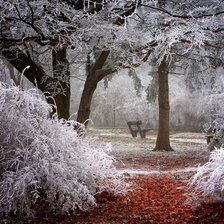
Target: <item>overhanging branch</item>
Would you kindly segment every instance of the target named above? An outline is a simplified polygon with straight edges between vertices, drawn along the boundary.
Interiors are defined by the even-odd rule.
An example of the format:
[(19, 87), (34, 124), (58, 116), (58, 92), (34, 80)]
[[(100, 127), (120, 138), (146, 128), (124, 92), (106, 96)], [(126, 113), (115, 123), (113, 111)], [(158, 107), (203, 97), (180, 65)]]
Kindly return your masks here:
[(153, 50), (152, 47), (156, 46), (158, 44), (154, 43), (153, 43), (149, 46), (151, 47), (147, 52), (146, 54), (139, 63), (125, 64), (123, 64), (121, 63), (116, 66), (116, 68), (99, 69), (95, 71), (95, 73), (99, 78), (101, 80), (105, 77), (109, 75), (115, 73), (113, 72), (117, 72), (122, 69), (132, 68), (136, 68), (141, 66), (142, 65), (147, 61)]

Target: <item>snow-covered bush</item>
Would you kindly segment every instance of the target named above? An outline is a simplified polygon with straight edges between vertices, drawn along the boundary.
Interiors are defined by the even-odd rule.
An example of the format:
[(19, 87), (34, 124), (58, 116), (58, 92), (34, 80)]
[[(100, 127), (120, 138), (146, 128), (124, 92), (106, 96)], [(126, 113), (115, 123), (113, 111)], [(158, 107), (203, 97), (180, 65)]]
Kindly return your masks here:
[(72, 125), (68, 126), (56, 118), (49, 118), (49, 113), (50, 107), (36, 92), (36, 90), (20, 91), (18, 87), (9, 87), (0, 82), (0, 216), (7, 215), (11, 213), (30, 216), (34, 213), (33, 206), (39, 203), (46, 204), (48, 208), (56, 213), (63, 213), (74, 212), (78, 209), (85, 210), (95, 204), (94, 194), (104, 190), (113, 191), (116, 193), (123, 188), (122, 182), (113, 165), (113, 158), (106, 153), (104, 149), (98, 149), (91, 147), (87, 138), (80, 138), (73, 128)]
[(223, 167), (224, 161), (224, 148), (220, 148), (215, 150), (211, 152), (210, 157), (208, 162), (202, 166), (198, 168), (198, 171), (193, 176), (190, 181), (190, 185), (194, 187), (195, 190), (201, 192), (204, 199), (208, 199), (215, 202), (216, 201), (224, 201), (224, 165)]

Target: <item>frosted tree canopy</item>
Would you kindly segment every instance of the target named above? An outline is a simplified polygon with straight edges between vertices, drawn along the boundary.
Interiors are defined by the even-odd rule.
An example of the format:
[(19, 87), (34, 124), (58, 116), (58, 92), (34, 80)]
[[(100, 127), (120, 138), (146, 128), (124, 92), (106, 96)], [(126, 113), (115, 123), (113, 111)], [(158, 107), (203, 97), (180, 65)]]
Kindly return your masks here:
[(194, 0), (182, 1), (158, 1), (154, 0), (140, 1), (121, 1), (116, 0), (108, 1), (92, 1), (86, 0), (80, 1), (52, 0), (34, 1), (12, 0), (7, 1), (1, 0), (1, 17), (0, 15), (1, 29), (0, 40), (2, 49), (10, 47), (18, 47), (35, 43), (42, 47), (69, 47), (76, 50), (83, 51), (91, 49), (90, 46), (94, 46), (100, 49), (118, 50), (121, 48), (125, 49), (129, 48), (134, 55), (144, 54), (153, 47), (156, 49), (156, 55), (161, 57), (168, 53), (172, 57), (174, 48), (183, 53), (191, 51), (194, 46), (209, 46), (218, 47), (223, 45), (223, 28), (224, 2), (217, 0)]

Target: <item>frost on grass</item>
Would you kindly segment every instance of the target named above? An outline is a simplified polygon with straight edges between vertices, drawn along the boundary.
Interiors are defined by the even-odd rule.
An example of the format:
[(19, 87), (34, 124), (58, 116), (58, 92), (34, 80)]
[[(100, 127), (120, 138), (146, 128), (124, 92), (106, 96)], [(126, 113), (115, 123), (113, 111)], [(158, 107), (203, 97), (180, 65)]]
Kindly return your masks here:
[(49, 119), (49, 113), (50, 107), (46, 102), (42, 100), (35, 90), (25, 91), (21, 91), (16, 87), (9, 87), (0, 82), (0, 215), (4, 216), (12, 213), (20, 215), (25, 215), (30, 216), (35, 212), (32, 208), (40, 204), (46, 204), (50, 210), (60, 214), (77, 211), (76, 209), (86, 210), (95, 203), (94, 195), (98, 192), (106, 190), (118, 193), (122, 188), (122, 182), (117, 174), (116, 169), (112, 166), (113, 158), (104, 152), (104, 150), (90, 147), (88, 139), (82, 138), (77, 135), (72, 126), (63, 125), (64, 121), (58, 120), (57, 118)]
[(210, 155), (209, 161), (205, 164), (203, 166), (199, 167), (197, 173), (193, 175), (193, 176), (190, 181), (190, 185), (193, 186), (195, 190), (201, 192), (204, 200), (205, 199), (215, 202), (220, 201), (224, 201), (224, 165), (223, 167), (224, 161), (224, 149), (220, 148), (213, 151)]

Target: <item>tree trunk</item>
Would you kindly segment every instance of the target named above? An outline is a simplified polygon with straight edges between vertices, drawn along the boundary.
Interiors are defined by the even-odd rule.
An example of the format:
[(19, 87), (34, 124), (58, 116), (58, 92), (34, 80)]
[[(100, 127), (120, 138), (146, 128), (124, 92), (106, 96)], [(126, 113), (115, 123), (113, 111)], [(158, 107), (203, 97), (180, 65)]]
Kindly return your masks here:
[(86, 79), (80, 102), (79, 107), (78, 113), (77, 120), (79, 123), (84, 123), (84, 121), (86, 126), (87, 126), (90, 115), (91, 110), (90, 110), (92, 98), (97, 86), (98, 82), (98, 80), (95, 74), (93, 73), (89, 73)]
[(109, 55), (109, 51), (102, 51), (93, 66), (88, 73), (85, 83), (80, 102), (79, 107), (77, 118), (77, 121), (80, 123), (84, 123), (85, 121), (85, 126), (89, 125), (88, 124), (88, 118), (89, 120), (91, 109), (90, 111), (91, 105), (91, 103), (94, 92), (96, 90), (98, 82), (102, 80), (104, 76), (102, 73), (98, 73), (95, 71), (102, 69), (103, 66)]
[(164, 58), (158, 68), (158, 72), (159, 92), (158, 96), (159, 108), (159, 126), (156, 144), (154, 151), (163, 151), (163, 150), (167, 151), (171, 151), (173, 150), (170, 145), (169, 130), (169, 114), (170, 110), (169, 101), (169, 92), (168, 79), (168, 75), (169, 71), (167, 61), (166, 63), (166, 58)]
[(52, 63), (53, 67), (53, 75), (56, 80), (58, 80), (55, 87), (59, 90), (59, 91), (54, 97), (56, 104), (58, 117), (68, 119), (70, 114), (69, 112), (70, 108), (70, 80), (69, 63), (66, 56), (66, 49), (60, 49), (56, 51), (54, 50), (53, 49), (52, 55), (52, 59), (53, 59)]

